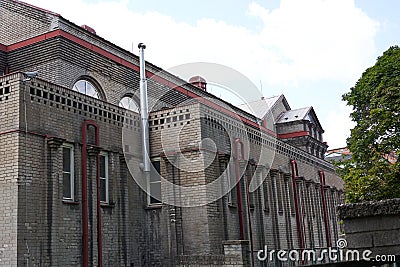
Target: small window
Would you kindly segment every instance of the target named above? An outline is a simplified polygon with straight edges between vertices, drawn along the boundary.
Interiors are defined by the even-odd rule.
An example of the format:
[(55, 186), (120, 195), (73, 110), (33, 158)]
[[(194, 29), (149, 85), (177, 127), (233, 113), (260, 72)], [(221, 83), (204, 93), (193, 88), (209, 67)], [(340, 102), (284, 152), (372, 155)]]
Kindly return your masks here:
[(74, 199), (74, 154), (73, 145), (68, 144), (64, 144), (62, 147), (63, 157), (63, 199), (73, 201)]
[(103, 152), (100, 155), (100, 202), (105, 203), (109, 203), (109, 184), (108, 165), (108, 154)]
[(270, 209), (269, 204), (269, 191), (268, 184), (270, 180), (269, 175), (268, 173), (268, 175), (264, 181), (263, 184), (263, 189), (264, 205), (264, 210), (267, 212), (269, 212)]
[(161, 172), (160, 165), (160, 161), (154, 161), (152, 162), (154, 169), (155, 170), (152, 170), (150, 174), (149, 187), (149, 196), (148, 201), (149, 205), (161, 204), (162, 202), (161, 187), (161, 178), (160, 174)]
[(276, 192), (277, 196), (278, 212), (281, 213), (283, 212), (283, 206), (282, 189), (282, 180), (281, 173), (278, 173), (280, 174), (276, 176), (276, 179), (274, 179), (275, 187)]
[(229, 164), (225, 164), (225, 176), (227, 188), (229, 189), (229, 192), (227, 194), (227, 198), (228, 204), (233, 204), (233, 186), (234, 182), (232, 182), (233, 177), (232, 177), (230, 169), (230, 165)]
[(119, 106), (128, 110), (130, 110), (134, 112), (139, 112), (139, 107), (136, 102), (131, 98), (133, 97), (126, 96), (122, 98), (119, 103)]
[(86, 80), (79, 80), (74, 84), (73, 89), (74, 90), (89, 96), (92, 97), (99, 99), (100, 97), (98, 90), (93, 84)]

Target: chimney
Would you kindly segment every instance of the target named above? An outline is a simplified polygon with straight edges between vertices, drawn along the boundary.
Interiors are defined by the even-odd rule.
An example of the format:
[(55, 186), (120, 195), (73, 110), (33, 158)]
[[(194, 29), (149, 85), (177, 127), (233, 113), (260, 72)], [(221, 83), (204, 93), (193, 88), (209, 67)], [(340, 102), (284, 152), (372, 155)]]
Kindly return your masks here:
[(195, 86), (205, 91), (206, 91), (206, 87), (207, 83), (205, 79), (203, 77), (199, 76), (195, 76), (189, 79), (189, 83), (190, 83)]
[(96, 35), (96, 31), (91, 27), (87, 25), (82, 25), (81, 27), (91, 33)]

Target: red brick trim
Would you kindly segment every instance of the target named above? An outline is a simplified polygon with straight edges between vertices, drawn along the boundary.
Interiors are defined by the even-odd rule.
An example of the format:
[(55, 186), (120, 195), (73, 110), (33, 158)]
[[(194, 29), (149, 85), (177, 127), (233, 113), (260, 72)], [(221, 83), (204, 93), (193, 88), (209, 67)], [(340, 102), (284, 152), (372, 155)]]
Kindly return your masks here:
[[(52, 38), (61, 36), (92, 51), (97, 53), (122, 65), (135, 71), (139, 72), (139, 67), (130, 62), (107, 51), (82, 39), (64, 31), (58, 29), (51, 32), (28, 39), (8, 46), (6, 51), (11, 51), (25, 47), (36, 43), (45, 40)], [(230, 116), (239, 119), (246, 124), (257, 128), (275, 137), (277, 136), (274, 132), (256, 123), (241, 116), (230, 110), (226, 109), (215, 103), (202, 97), (199, 95), (173, 83), (149, 71), (146, 71), (146, 75), (149, 79), (150, 77), (156, 81), (176, 90), (192, 98), (196, 98), (202, 103)]]
[(301, 132), (296, 132), (284, 134), (278, 134), (278, 138), (283, 139), (299, 137), (303, 136), (307, 136), (310, 134), (306, 131), (299, 131)]
[(40, 35), (35, 37), (24, 40), (10, 45), (8, 45), (6, 51), (8, 52), (25, 47), (42, 41), (45, 40), (59, 36), (60, 36), (60, 34), (61, 30), (54, 30), (56, 31), (49, 32), (45, 34)]
[(6, 46), (2, 44), (0, 44), (0, 51), (7, 52), (7, 46)]

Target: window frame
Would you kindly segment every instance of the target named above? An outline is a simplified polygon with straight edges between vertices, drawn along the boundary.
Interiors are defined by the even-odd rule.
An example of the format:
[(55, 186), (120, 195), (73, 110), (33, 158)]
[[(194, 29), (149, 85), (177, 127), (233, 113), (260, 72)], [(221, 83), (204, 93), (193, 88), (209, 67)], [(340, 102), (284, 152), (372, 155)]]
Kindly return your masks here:
[[(73, 91), (78, 92), (87, 96), (90, 97), (101, 100), (103, 98), (98, 86), (95, 85), (95, 83), (88, 79), (84, 78), (80, 78), (73, 84), (72, 89)], [(78, 85), (80, 83), (84, 83), (84, 91), (81, 91)], [(92, 95), (88, 93), (88, 88), (93, 89), (95, 93), (95, 95)], [(88, 86), (89, 84), (89, 88)]]
[[(133, 112), (138, 113), (140, 112), (140, 108), (138, 104), (132, 96), (128, 95), (124, 95), (119, 101), (118, 106), (125, 109)], [(128, 102), (129, 100), (128, 107), (123, 106), (124, 104), (124, 102), (122, 102), (126, 99)], [(133, 110), (131, 107), (131, 106), (132, 102), (135, 106)]]
[[(62, 196), (64, 201), (69, 201), (73, 202), (75, 199), (75, 176), (74, 167), (75, 169), (74, 158), (75, 155), (74, 150), (74, 145), (69, 143), (63, 143), (61, 147), (62, 149), (62, 175), (63, 181), (62, 179), (63, 188), (62, 186), (63, 190)], [(64, 174), (69, 172), (64, 172), (64, 148), (66, 148), (70, 150), (70, 170), (69, 174), (70, 178), (70, 196), (68, 197), (64, 196)]]
[(232, 187), (232, 173), (230, 169), (230, 165), (229, 162), (225, 164), (225, 176), (227, 183), (227, 188), (229, 188), (229, 190), (227, 194), (227, 203), (230, 205), (234, 205), (233, 198), (233, 189), (235, 186)]
[[(102, 177), (101, 174), (101, 170), (99, 174), (100, 182), (100, 203), (103, 204), (109, 204), (109, 167), (109, 156), (107, 152), (103, 151), (99, 153), (100, 167), (100, 171), (101, 169), (101, 157), (103, 157), (105, 158), (104, 163), (105, 177)], [(101, 187), (101, 181), (104, 180), (105, 180), (105, 195), (106, 199), (104, 200), (101, 199), (102, 188)]]
[[(156, 181), (151, 181), (151, 177), (150, 176), (147, 182), (148, 189), (147, 198), (147, 205), (150, 206), (157, 206), (162, 205), (162, 191), (161, 178), (160, 176), (160, 179)], [(161, 195), (161, 200), (159, 200), (151, 196), (152, 194), (152, 189), (151, 185), (154, 184), (159, 184)], [(156, 158), (151, 160), (152, 168), (157, 171), (161, 177), (161, 159), (160, 158)], [(157, 162), (158, 162), (159, 166), (159, 170), (158, 170), (154, 167), (154, 163)], [(154, 199), (158, 201), (159, 202), (152, 202), (152, 199)]]

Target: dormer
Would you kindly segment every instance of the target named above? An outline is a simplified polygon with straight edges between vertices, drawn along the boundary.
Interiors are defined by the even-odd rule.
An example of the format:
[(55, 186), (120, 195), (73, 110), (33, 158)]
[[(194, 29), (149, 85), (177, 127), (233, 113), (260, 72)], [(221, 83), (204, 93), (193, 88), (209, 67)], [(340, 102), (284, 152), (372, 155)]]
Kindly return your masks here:
[(281, 114), (276, 123), (276, 128), (278, 136), (280, 139), (304, 150), (311, 154), (324, 159), (324, 155), (328, 146), (323, 140), (323, 135), (324, 131), (312, 106), (293, 110), (289, 110)]

